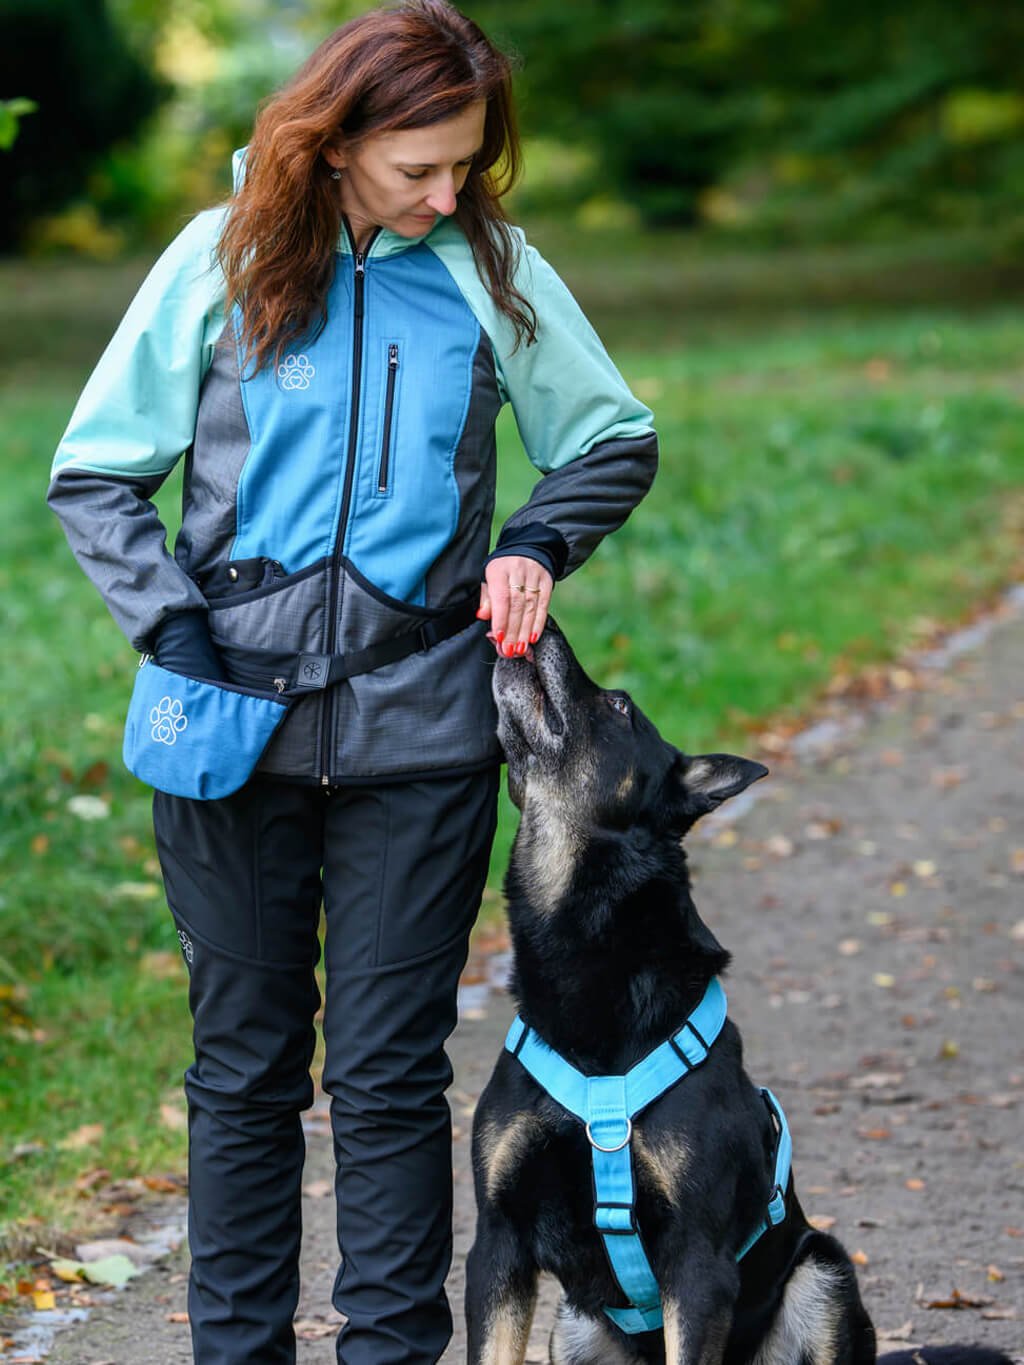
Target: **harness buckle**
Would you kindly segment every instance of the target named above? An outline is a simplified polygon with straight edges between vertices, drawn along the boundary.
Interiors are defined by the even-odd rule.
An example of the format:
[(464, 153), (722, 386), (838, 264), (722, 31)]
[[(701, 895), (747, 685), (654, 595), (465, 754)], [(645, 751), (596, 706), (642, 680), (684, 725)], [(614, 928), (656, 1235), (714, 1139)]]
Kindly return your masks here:
[(615, 1235), (632, 1236), (637, 1235), (639, 1230), (636, 1223), (634, 1206), (630, 1204), (601, 1202), (595, 1205), (594, 1218), (594, 1227), (604, 1235)]
[(623, 1141), (614, 1146), (604, 1146), (597, 1142), (592, 1134), (590, 1121), (586, 1123), (585, 1128), (587, 1139), (596, 1150), (607, 1153), (612, 1153), (620, 1151), (630, 1143), (632, 1135), (632, 1118), (626, 1117), (626, 1133)]

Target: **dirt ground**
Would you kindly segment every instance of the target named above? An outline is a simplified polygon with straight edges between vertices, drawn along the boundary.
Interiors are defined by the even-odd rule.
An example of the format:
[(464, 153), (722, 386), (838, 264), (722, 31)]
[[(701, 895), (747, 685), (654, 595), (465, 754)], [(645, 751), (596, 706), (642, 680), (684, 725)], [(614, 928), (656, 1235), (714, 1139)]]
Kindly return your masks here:
[[(1024, 1352), (1024, 1013), (1024, 618), (1010, 605), (971, 650), (896, 674), (896, 693), (882, 701), (848, 704), (798, 742), (799, 758), (782, 757), (747, 808), (690, 843), (697, 905), (735, 960), (726, 982), (732, 1016), (743, 1030), (748, 1071), (783, 1101), (795, 1136), (794, 1170), (803, 1205), (855, 1253), (865, 1301), (884, 1341), (899, 1345), (967, 1340)], [(54, 1365), (170, 1365), (191, 1360), (184, 1314), (186, 1254), (180, 1250), (57, 1337), (46, 1358)], [(468, 1141), (474, 1102), (490, 1071), (513, 1009), (503, 991), (470, 1009), (451, 1042), (456, 1080), (451, 1096), (456, 1132), (456, 1251), (450, 1285), (457, 1326), (445, 1365), (465, 1359), (460, 1293), (474, 1219)], [(335, 1267), (329, 1126), (323, 1096), (308, 1118), (303, 1296), (298, 1317), (298, 1365), (326, 1365), (335, 1359), (330, 1293)], [(544, 1362), (555, 1289), (546, 1284), (527, 1360)]]

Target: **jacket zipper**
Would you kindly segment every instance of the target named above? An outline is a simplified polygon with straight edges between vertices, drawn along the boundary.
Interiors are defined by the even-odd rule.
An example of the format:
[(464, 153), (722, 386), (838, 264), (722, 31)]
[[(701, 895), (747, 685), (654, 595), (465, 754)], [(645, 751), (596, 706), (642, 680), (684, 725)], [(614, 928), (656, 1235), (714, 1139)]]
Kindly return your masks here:
[[(340, 569), (346, 525), (349, 512), (353, 485), (358, 437), (358, 421), (361, 393), (364, 309), (365, 264), (367, 255), (381, 229), (375, 229), (363, 250), (358, 250), (349, 224), (346, 217), (343, 221), (352, 249), (354, 264), (353, 353), (349, 442), (336, 541), (332, 557), (327, 630), (327, 655), (335, 653), (337, 638), (337, 618)], [(332, 690), (324, 689), (321, 734), (321, 787), (330, 787), (329, 765), (333, 747)]]
[(388, 492), (390, 449), (393, 407), (399, 357), (399, 346), (395, 343), (390, 343), (388, 349), (388, 368), (386, 389), (382, 444), (379, 467), (377, 491), (382, 494)]

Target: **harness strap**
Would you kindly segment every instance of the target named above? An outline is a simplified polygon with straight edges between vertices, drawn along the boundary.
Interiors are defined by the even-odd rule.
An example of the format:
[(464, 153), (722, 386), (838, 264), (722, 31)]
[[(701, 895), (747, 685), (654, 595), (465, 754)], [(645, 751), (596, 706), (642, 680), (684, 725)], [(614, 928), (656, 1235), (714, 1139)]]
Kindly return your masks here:
[(785, 1194), (790, 1179), (792, 1156), (792, 1140), (790, 1130), (782, 1107), (769, 1089), (762, 1086), (761, 1093), (772, 1118), (776, 1133), (773, 1178), (774, 1183), (765, 1218), (758, 1225), (736, 1253), (736, 1261), (741, 1260), (751, 1249), (765, 1232), (784, 1221), (786, 1213)]
[(479, 598), (476, 593), (437, 616), (429, 618), (417, 627), (376, 645), (343, 654), (322, 654), (286, 652), (244, 647), (214, 637), (214, 644), (225, 660), (232, 678), (247, 686), (277, 691), (279, 695), (293, 698), (324, 689), (344, 680), (367, 673), (416, 653), (424, 651), (464, 630), (475, 621)]
[[(726, 995), (717, 977), (712, 979), (701, 1001), (680, 1030), (621, 1076), (586, 1076), (549, 1046), (517, 1016), (506, 1035), (505, 1046), (552, 1098), (584, 1124), (590, 1145), (595, 1202), (594, 1225), (602, 1239), (612, 1273), (631, 1306), (626, 1308), (605, 1307), (604, 1313), (628, 1335), (662, 1327), (660, 1294), (635, 1218), (636, 1195), (631, 1154), (632, 1118), (706, 1059), (727, 1017)], [(776, 1129), (774, 1186), (766, 1217), (735, 1256), (739, 1261), (765, 1231), (785, 1218), (784, 1192), (788, 1183), (791, 1159), (791, 1139), (784, 1113), (769, 1090), (761, 1090)]]

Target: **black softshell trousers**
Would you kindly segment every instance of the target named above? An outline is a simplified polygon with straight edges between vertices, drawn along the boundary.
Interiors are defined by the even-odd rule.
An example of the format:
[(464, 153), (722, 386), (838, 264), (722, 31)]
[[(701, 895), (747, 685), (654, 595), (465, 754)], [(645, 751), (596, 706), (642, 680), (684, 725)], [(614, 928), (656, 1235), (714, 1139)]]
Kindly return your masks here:
[(314, 1016), (321, 1002), (315, 975), (321, 900), (325, 911), (324, 1090), (331, 1095), (340, 1261), (332, 1302), (348, 1319), (337, 1340), (338, 1360), (353, 1365), (433, 1365), (445, 1349), (453, 1325), (443, 1286), (451, 1257), (451, 1122), (444, 1093), (453, 1076), (443, 1045), (456, 1023), (456, 988), (484, 884), (494, 830), (498, 772), (328, 791), (260, 777), (227, 799), (201, 802), (155, 793), (154, 822), (167, 895), (189, 971), (195, 1059), (184, 1076), (189, 1116), (189, 1240), (192, 1256), (188, 1300), (194, 1356), (198, 1365), (281, 1365), (294, 1362), (304, 1140), (299, 1113), (313, 1103)]

